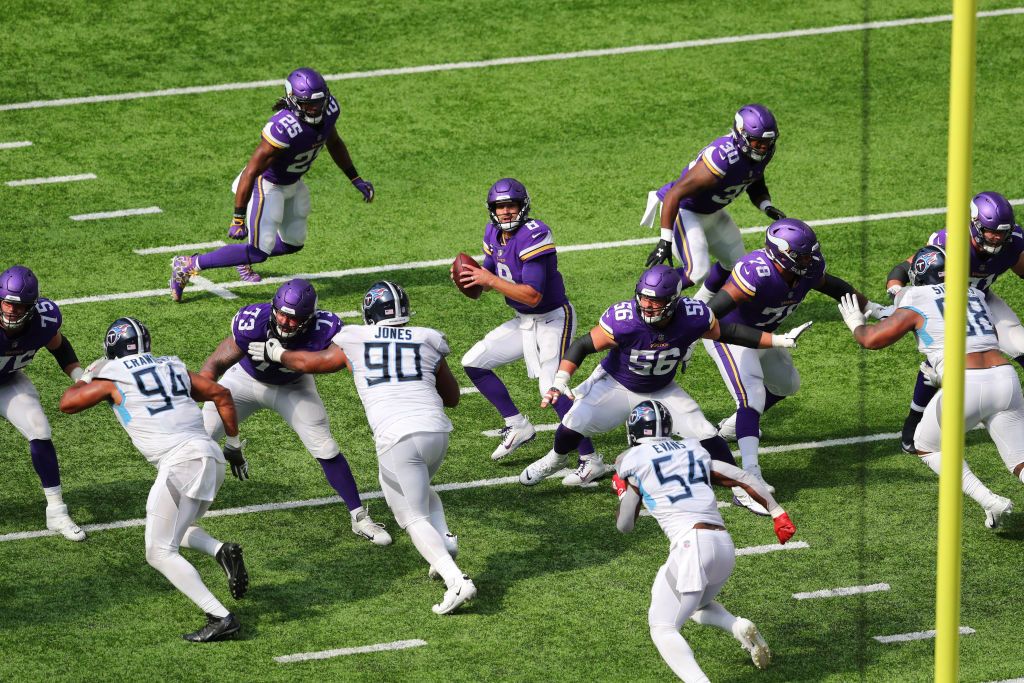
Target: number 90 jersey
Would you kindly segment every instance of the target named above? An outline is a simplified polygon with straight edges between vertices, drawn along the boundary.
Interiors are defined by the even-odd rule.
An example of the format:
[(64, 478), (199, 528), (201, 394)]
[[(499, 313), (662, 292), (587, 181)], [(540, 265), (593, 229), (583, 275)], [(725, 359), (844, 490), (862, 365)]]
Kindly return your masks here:
[(618, 345), (609, 351), (601, 363), (606, 372), (628, 390), (638, 393), (648, 393), (660, 390), (672, 383), (677, 368), (689, 346), (711, 329), (715, 322), (714, 313), (702, 302), (681, 296), (677, 301), (674, 314), (664, 328), (645, 323), (640, 317), (635, 299), (618, 303), (606, 310), (599, 322), (600, 329)]
[(696, 439), (688, 438), (681, 441), (665, 438), (647, 440), (625, 452), (616, 465), (619, 477), (637, 486), (645, 505), (672, 542), (687, 532), (697, 523), (724, 525), (710, 481), (711, 457)]
[[(238, 347), (245, 353), (250, 342), (263, 342), (269, 339), (273, 313), (271, 303), (246, 305), (237, 312), (232, 322), (232, 334)], [(332, 339), (343, 324), (335, 314), (327, 311), (317, 310), (309, 327), (295, 337), (281, 341), (285, 349), (317, 352), (329, 347)], [(256, 362), (246, 353), (238, 363), (251, 377), (266, 384), (281, 385), (288, 384), (298, 380), (302, 375), (271, 361)]]
[(825, 261), (823, 256), (819, 256), (802, 276), (790, 285), (762, 248), (746, 254), (737, 261), (727, 281), (752, 298), (741, 303), (723, 317), (722, 323), (739, 323), (769, 332), (775, 331), (785, 319), (796, 310), (809, 291), (821, 282), (825, 272)]
[(689, 170), (698, 164), (704, 164), (718, 180), (713, 188), (682, 200), (678, 208), (701, 214), (712, 214), (727, 206), (752, 183), (762, 178), (766, 167), (773, 157), (775, 148), (761, 161), (754, 161), (736, 149), (732, 134), (717, 138), (704, 148), (700, 153), (681, 173), (678, 179), (663, 186), (657, 192), (659, 199), (663, 200), (669, 189), (684, 178)]
[(154, 357), (150, 352), (106, 361), (94, 378), (113, 381), (122, 397), (122, 404), (112, 406), (119, 421), (131, 438), (134, 445), (152, 465), (173, 464), (174, 452), (186, 442), (196, 439), (209, 440), (203, 422), (201, 411), (191, 396), (191, 382), (187, 368), (181, 360), (173, 356)]
[[(912, 287), (902, 290), (898, 297), (898, 307), (916, 312), (924, 318), (924, 323), (921, 328), (915, 331), (919, 351), (925, 355), (932, 366), (941, 376), (943, 369), (945, 330), (944, 324), (945, 284)], [(991, 313), (986, 302), (984, 293), (973, 287), (968, 287), (967, 308), (966, 354), (999, 349), (999, 344)]]
[(342, 348), (346, 355), (375, 440), (378, 455), (382, 455), (406, 435), (418, 432), (451, 432), (453, 426), (444, 411), (442, 400), (436, 389), (436, 369), (450, 351), (445, 336), (432, 328), (405, 326), (351, 325), (343, 327), (332, 341)]

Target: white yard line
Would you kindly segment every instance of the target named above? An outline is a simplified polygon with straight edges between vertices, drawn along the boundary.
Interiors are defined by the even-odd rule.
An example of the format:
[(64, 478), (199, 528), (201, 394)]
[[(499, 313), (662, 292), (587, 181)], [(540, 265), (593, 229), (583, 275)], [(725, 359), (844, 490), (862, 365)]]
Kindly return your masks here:
[[(736, 35), (672, 42), (491, 59), (371, 70), (323, 75), (326, 81), (336, 81), (485, 68), (493, 67), (665, 51), (835, 34), (918, 25), (950, 23), (953, 15), (936, 15), (932, 16), (817, 27), (776, 32)], [(147, 91), (13, 103), (0, 105), (0, 111), (44, 108), (169, 96), (187, 95), (282, 86), (282, 78), (201, 86), (193, 86)], [(978, 18), (990, 18), (1024, 14), (1024, 7), (977, 12)]]
[[(936, 636), (936, 630), (928, 630), (926, 631), (915, 632), (885, 636), (874, 636), (873, 638), (877, 641), (884, 644), (889, 644), (899, 642), (905, 642), (930, 639)], [(975, 630), (969, 627), (960, 627), (959, 630), (960, 635), (967, 635), (974, 634)]]
[(478, 393), (480, 393), (476, 387), (461, 387), (460, 390), (460, 394), (463, 395)]
[(31, 141), (13, 141), (11, 142), (6, 142), (0, 143), (0, 150), (26, 147), (34, 145)]
[(809, 547), (808, 543), (801, 541), (790, 541), (784, 545), (780, 544), (775, 544), (737, 548), (735, 554), (738, 556), (762, 554), (779, 551), (784, 551), (800, 549), (805, 549)]
[[(542, 432), (555, 431), (559, 423), (546, 423), (544, 424), (535, 424), (534, 427), (537, 432)], [(501, 437), (501, 429), (494, 429), (492, 430), (487, 430), (480, 433), (484, 436), (491, 437)]]
[(811, 592), (794, 593), (792, 597), (799, 600), (847, 596), (885, 591), (890, 591), (890, 586), (886, 583), (878, 583), (876, 584), (828, 589)]
[(138, 249), (133, 249), (133, 252), (138, 255), (146, 255), (170, 253), (190, 252), (195, 250), (221, 247), (227, 244), (223, 241), (218, 240), (210, 242), (186, 244), (167, 246)]
[(1009, 679), (999, 681), (993, 681), (989, 683), (1024, 683), (1024, 677), (1019, 678)]
[(197, 284), (196, 290), (208, 291), (224, 299), (229, 300), (237, 299), (238, 295), (231, 292), (219, 284), (213, 282), (204, 277), (194, 274), (191, 278), (191, 282)]
[(163, 213), (159, 207), (154, 206), (142, 208), (84, 214), (70, 216), (71, 220), (78, 221), (96, 220), (132, 216), (139, 215), (156, 214)]
[(364, 646), (343, 648), (314, 652), (301, 653), (274, 657), (274, 661), (282, 664), (296, 662), (325, 659), (342, 656), (380, 652), (384, 651), (399, 650), (428, 645), (426, 641), (419, 639), (412, 639)]
[(63, 176), (44, 177), (7, 181), (4, 183), (10, 187), (37, 185), (72, 182), (96, 179), (97, 175), (90, 173)]

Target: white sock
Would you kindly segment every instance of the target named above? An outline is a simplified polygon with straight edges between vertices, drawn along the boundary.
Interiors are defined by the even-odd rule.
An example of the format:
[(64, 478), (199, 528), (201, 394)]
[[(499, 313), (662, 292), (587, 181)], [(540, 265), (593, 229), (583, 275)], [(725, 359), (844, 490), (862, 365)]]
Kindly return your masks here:
[(753, 472), (759, 476), (760, 472), (758, 458), (759, 438), (755, 436), (740, 437), (737, 441), (741, 456), (743, 469), (749, 472)]
[(508, 417), (504, 418), (505, 426), (522, 426), (528, 421), (521, 413), (517, 413), (518, 414)]
[(62, 497), (62, 487), (58, 485), (56, 486), (47, 488), (43, 488), (44, 495), (47, 501), (47, 507), (56, 507), (64, 504)]
[(696, 662), (692, 649), (679, 632), (670, 626), (651, 626), (650, 631), (651, 637), (660, 655), (666, 663), (679, 678), (687, 683), (711, 683), (707, 677)]
[(183, 547), (196, 550), (212, 557), (215, 557), (223, 543), (212, 537), (204, 530), (196, 526), (193, 526), (188, 528), (183, 536), (181, 543), (181, 547)]
[[(962, 491), (983, 507), (987, 507), (994, 498), (994, 494), (978, 479), (964, 462), (962, 468)], [(936, 475), (940, 475), (941, 461), (941, 452), (935, 452), (921, 457), (922, 461), (931, 468)]]
[(708, 605), (692, 614), (690, 618), (695, 622), (699, 624), (713, 626), (728, 632), (732, 633), (733, 624), (739, 619), (723, 607), (718, 601), (712, 601)]
[(357, 516), (365, 510), (364, 506), (359, 506), (359, 507), (350, 511), (351, 520), (356, 521)]
[(210, 592), (203, 582), (196, 568), (178, 553), (156, 551), (155, 553), (147, 552), (147, 561), (162, 574), (182, 593), (196, 604), (203, 611), (219, 617), (224, 617), (229, 613), (222, 603)]
[(416, 548), (421, 555), (442, 577), (449, 588), (462, 580), (463, 574), (458, 567), (448, 552), (441, 534), (433, 527), (428, 519), (419, 519), (408, 525), (406, 529)]
[(697, 293), (692, 298), (699, 301), (706, 303), (710, 302), (713, 297), (715, 293), (710, 290), (706, 287), (706, 284), (702, 284), (699, 289)]

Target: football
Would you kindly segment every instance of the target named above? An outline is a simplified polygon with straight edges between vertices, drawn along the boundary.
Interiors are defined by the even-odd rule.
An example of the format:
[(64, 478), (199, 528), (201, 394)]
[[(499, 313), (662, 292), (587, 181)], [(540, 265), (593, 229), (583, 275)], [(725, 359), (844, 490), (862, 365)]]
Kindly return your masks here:
[(483, 289), (480, 285), (473, 285), (465, 288), (461, 283), (459, 278), (466, 266), (470, 265), (479, 268), (479, 264), (470, 256), (462, 252), (460, 252), (455, 259), (452, 266), (452, 271), (455, 283), (461, 292), (466, 296), (472, 299), (478, 299), (482, 293)]

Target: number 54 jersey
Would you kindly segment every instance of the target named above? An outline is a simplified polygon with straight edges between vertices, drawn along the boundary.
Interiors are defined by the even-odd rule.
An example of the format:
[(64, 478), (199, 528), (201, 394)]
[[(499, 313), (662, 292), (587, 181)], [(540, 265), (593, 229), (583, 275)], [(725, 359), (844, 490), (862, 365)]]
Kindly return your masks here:
[(385, 453), (405, 436), (418, 432), (451, 432), (453, 427), (444, 410), (442, 400), (436, 389), (436, 371), (440, 363), (450, 352), (445, 336), (432, 328), (406, 326), (396, 327), (374, 325), (342, 327), (332, 341), (344, 350), (354, 377), (355, 384), (375, 439), (378, 456)]

